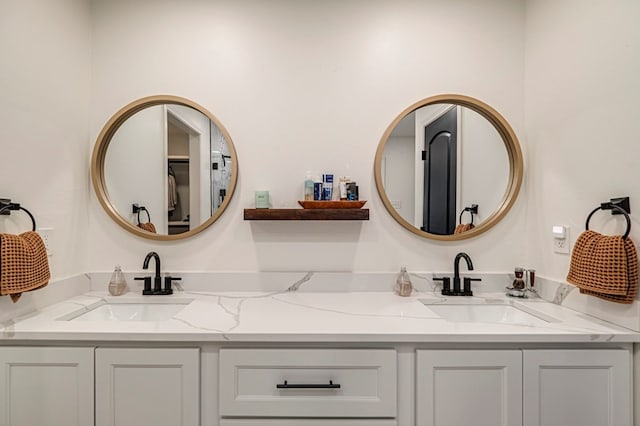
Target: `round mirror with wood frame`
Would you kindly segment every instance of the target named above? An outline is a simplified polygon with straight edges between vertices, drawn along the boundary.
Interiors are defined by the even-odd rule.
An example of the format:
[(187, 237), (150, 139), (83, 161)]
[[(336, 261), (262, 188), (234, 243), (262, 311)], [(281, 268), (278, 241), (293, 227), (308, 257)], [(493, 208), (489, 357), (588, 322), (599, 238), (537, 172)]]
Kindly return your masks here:
[[(490, 106), (479, 100), (468, 96), (453, 94), (443, 94), (421, 100), (408, 107), (393, 120), (383, 135), (376, 152), (374, 172), (377, 189), (385, 207), (396, 221), (409, 231), (429, 239), (445, 241), (458, 241), (478, 236), (497, 224), (509, 212), (517, 197), (523, 180), (523, 161), (521, 148), (515, 133), (503, 116)], [(474, 213), (481, 219), (474, 224)]]
[(165, 241), (183, 239), (198, 234), (216, 221), (227, 208), (233, 196), (238, 176), (238, 164), (236, 151), (228, 132), (215, 116), (202, 106), (188, 99), (169, 95), (158, 95), (143, 98), (132, 102), (121, 109), (109, 119), (98, 136), (93, 152), (91, 166), (92, 181), (98, 199), (107, 214), (120, 226), (129, 232), (144, 238)]

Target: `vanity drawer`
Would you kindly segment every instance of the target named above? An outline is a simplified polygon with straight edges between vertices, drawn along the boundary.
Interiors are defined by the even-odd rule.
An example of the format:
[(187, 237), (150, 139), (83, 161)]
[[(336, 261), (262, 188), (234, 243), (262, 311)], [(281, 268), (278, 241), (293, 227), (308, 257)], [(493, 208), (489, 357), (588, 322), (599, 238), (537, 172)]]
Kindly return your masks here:
[(219, 361), (219, 403), (221, 417), (365, 417), (396, 418), (396, 350), (266, 349), (221, 349)]

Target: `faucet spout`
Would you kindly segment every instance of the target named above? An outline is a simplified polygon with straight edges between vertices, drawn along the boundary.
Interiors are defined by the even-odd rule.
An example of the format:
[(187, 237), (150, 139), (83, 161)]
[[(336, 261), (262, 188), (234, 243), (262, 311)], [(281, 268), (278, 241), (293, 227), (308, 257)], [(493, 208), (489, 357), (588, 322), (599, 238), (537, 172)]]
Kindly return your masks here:
[(474, 270), (473, 266), (470, 256), (465, 253), (461, 252), (456, 255), (454, 262), (454, 278), (457, 278), (459, 281), (459, 263), (461, 258), (464, 258), (466, 262), (468, 270)]
[(153, 258), (155, 261), (155, 278), (159, 279), (160, 277), (161, 264), (159, 255), (155, 252), (152, 251), (147, 254), (144, 260), (143, 265), (143, 269), (148, 269), (149, 265), (149, 261)]

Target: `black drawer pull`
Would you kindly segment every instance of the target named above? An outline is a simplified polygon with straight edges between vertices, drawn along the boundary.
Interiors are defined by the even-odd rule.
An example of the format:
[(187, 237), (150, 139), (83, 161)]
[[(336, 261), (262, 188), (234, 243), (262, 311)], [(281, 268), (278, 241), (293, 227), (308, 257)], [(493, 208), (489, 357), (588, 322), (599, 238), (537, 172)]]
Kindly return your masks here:
[(277, 384), (276, 387), (278, 389), (340, 389), (342, 385), (338, 384), (334, 384), (332, 380), (329, 381), (329, 384), (289, 384), (286, 379), (283, 384)]

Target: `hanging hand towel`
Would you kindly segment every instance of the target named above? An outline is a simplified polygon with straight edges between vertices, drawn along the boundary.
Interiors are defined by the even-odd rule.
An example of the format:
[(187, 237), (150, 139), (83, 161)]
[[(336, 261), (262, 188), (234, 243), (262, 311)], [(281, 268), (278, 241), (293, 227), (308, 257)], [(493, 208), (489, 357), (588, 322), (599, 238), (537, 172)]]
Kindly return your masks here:
[(457, 225), (454, 231), (454, 234), (459, 234), (470, 230), (474, 228), (475, 227), (473, 223), (469, 223), (465, 224), (461, 224)]
[(638, 258), (635, 246), (631, 239), (620, 236), (605, 236), (594, 231), (587, 230), (578, 237), (573, 249), (567, 282), (576, 285), (582, 293), (588, 294), (609, 301), (628, 304), (634, 301), (638, 291)]
[(14, 303), (20, 298), (21, 293), (37, 289), (46, 286), (50, 278), (50, 273), (46, 249), (44, 243), (37, 232), (26, 232), (20, 235), (0, 234), (0, 295), (10, 295)]
[(138, 227), (148, 232), (154, 233), (158, 233), (156, 231), (155, 225), (154, 224), (150, 222), (145, 222), (147, 223), (140, 223), (139, 222)]

